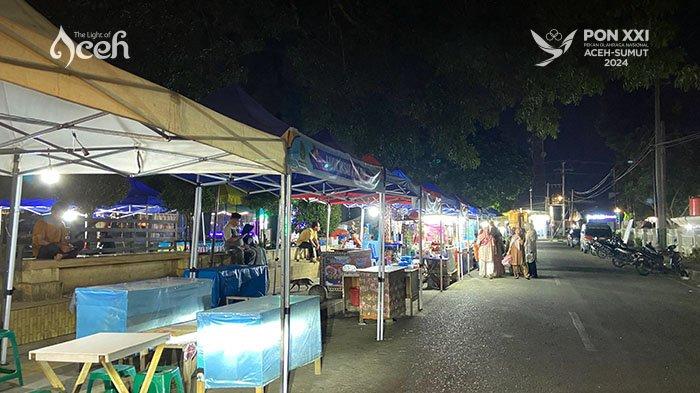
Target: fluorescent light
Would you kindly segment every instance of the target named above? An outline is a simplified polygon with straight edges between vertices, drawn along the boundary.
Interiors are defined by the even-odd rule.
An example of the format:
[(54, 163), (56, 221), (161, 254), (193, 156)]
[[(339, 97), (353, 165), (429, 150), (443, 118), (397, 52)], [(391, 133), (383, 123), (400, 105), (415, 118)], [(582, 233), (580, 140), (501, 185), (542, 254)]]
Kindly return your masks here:
[(52, 168), (47, 168), (49, 169), (42, 170), (39, 175), (40, 178), (43, 183), (50, 185), (57, 184), (60, 179), (60, 174), (57, 172)]
[(378, 206), (370, 206), (367, 210), (369, 216), (373, 218), (375, 218), (379, 216), (380, 210)]
[(79, 215), (80, 214), (76, 211), (71, 209), (66, 211), (65, 211), (62, 216), (62, 219), (67, 222), (71, 222), (77, 219)]

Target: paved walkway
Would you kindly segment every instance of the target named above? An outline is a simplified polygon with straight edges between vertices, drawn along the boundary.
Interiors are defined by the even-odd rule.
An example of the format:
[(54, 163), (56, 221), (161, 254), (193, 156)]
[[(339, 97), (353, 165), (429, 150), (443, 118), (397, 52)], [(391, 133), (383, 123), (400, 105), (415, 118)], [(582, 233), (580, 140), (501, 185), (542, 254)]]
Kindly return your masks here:
[[(403, 318), (386, 328), (386, 342), (375, 342), (375, 324), (358, 326), (355, 318), (330, 319), (325, 327), (323, 375), (315, 377), (312, 365), (295, 371), (292, 382), (293, 392), (568, 392), (697, 392), (700, 367), (699, 338), (700, 316), (699, 287), (696, 281), (681, 281), (669, 275), (639, 276), (632, 268), (616, 269), (610, 263), (559, 244), (541, 243), (540, 248), (540, 280), (516, 280), (511, 277), (492, 280), (468, 277), (443, 292), (425, 291), (425, 310), (414, 318)], [(46, 386), (35, 370), (28, 378), (32, 388)], [(59, 371), (66, 380), (78, 372), (72, 365)], [(279, 391), (274, 383), (268, 391)]]

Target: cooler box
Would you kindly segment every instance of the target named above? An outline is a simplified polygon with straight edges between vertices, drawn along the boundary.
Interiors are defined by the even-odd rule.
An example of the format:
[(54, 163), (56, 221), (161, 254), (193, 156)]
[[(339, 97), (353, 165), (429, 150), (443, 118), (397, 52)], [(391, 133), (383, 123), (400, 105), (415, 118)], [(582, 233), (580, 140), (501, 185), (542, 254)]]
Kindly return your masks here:
[[(281, 335), (280, 296), (265, 296), (197, 313), (197, 355), (198, 367), (204, 368), (205, 388), (242, 388), (263, 387), (280, 376)], [(319, 298), (315, 296), (292, 295), (290, 302), (290, 370), (300, 367), (320, 358), (322, 349), (321, 340), (320, 307)]]
[(101, 332), (137, 332), (196, 319), (196, 313), (211, 307), (212, 280), (169, 277), (157, 279), (80, 288), (75, 288), (75, 296), (77, 313), (76, 320), (76, 337), (79, 338)]

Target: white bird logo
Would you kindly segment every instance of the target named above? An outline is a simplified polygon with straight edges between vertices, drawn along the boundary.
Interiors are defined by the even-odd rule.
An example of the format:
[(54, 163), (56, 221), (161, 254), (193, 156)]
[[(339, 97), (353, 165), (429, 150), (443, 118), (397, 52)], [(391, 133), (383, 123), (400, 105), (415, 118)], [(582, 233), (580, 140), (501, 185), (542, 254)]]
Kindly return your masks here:
[[(531, 33), (536, 43), (543, 51), (552, 55), (552, 57), (534, 65), (544, 67), (565, 53), (570, 47), (577, 29), (564, 38), (560, 46), (555, 48), (535, 32), (531, 30)], [(561, 40), (561, 35), (557, 30), (553, 29), (546, 35), (549, 41), (556, 40)]]

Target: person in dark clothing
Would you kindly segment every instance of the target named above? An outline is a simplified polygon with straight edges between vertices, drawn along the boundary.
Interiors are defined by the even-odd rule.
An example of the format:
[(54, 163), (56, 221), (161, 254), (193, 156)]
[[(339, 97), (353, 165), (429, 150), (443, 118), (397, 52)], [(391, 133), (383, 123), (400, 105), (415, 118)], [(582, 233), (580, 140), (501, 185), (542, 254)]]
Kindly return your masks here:
[(50, 217), (39, 219), (34, 225), (32, 233), (32, 247), (33, 255), (38, 259), (52, 259), (57, 260), (75, 258), (84, 247), (84, 242), (80, 241), (73, 242), (69, 242), (69, 232), (62, 220), (61, 216), (65, 210), (65, 206), (57, 203), (52, 208)]

